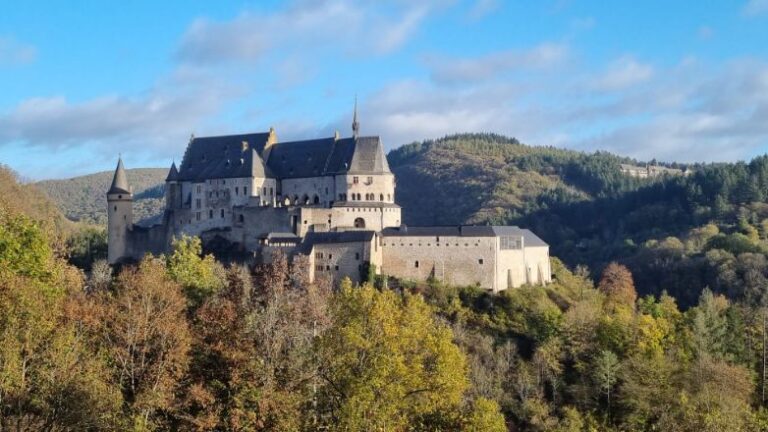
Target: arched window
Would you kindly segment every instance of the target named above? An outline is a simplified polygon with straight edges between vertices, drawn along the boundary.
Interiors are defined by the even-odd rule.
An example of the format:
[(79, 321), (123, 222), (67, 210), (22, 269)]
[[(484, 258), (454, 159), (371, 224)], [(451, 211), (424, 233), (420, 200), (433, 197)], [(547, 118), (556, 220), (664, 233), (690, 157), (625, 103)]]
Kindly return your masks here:
[(389, 194), (387, 194), (387, 200), (388, 202), (391, 201), (391, 195)]
[(361, 194), (358, 193), (357, 196), (357, 200), (360, 201), (361, 199)]
[(298, 205), (299, 203), (299, 199), (298, 195), (294, 195), (293, 199), (293, 203), (294, 205)]
[(357, 228), (365, 228), (365, 220), (362, 218), (356, 218), (354, 221), (354, 227)]
[(320, 199), (318, 195), (314, 195), (313, 202), (314, 204), (318, 204), (320, 203)]
[(310, 202), (310, 198), (306, 195), (305, 194), (302, 198), (302, 202), (304, 205), (308, 205)]
[(384, 201), (384, 194), (380, 194), (380, 201)]

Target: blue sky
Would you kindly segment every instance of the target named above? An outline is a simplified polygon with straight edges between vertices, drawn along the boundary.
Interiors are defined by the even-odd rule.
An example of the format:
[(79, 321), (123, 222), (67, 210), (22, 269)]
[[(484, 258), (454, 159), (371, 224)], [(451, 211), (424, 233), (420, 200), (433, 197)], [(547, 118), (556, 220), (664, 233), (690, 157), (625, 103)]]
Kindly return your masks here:
[(587, 151), (606, 150), (638, 158), (688, 162), (745, 160), (768, 150), (768, 0), (687, 2), (679, 1), (613, 1), (545, 0), (538, 2), (491, 0), (423, 0), (205, 1), (185, 0), (104, 2), (27, 0), (0, 4), (0, 161), (30, 179), (65, 177), (112, 168), (119, 152), (129, 167), (166, 166), (182, 157), (188, 136), (263, 131), (274, 125), (282, 141), (349, 132), (354, 98), (358, 94), (362, 134), (381, 135), (387, 147), (458, 132), (498, 132), (535, 145), (552, 145)]

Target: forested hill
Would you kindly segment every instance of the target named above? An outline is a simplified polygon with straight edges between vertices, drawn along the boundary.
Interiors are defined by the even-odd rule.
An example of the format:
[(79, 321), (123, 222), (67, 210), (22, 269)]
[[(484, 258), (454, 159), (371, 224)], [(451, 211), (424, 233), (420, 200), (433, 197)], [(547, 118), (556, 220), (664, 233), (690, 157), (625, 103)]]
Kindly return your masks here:
[[(71, 220), (88, 222), (106, 226), (106, 192), (112, 180), (113, 171), (106, 171), (63, 180), (48, 180), (37, 183), (57, 204), (65, 215)], [(163, 204), (163, 186), (168, 170), (163, 168), (126, 169), (129, 183), (134, 189), (134, 220), (136, 221), (159, 214), (162, 210)]]
[(457, 224), (462, 222), (516, 224), (530, 228), (551, 245), (551, 252), (573, 267), (583, 263), (596, 276), (609, 261), (617, 260), (630, 266), (641, 294), (672, 292), (683, 306), (694, 304), (705, 286), (735, 298), (752, 297), (756, 301), (768, 301), (761, 284), (768, 285), (768, 206), (765, 202), (768, 189), (768, 156), (759, 157), (748, 163), (729, 163), (695, 166), (693, 175), (645, 180), (630, 178), (620, 173), (619, 164), (629, 160), (603, 152), (589, 154), (553, 148), (525, 146), (515, 140), (493, 135), (457, 135), (434, 141), (410, 144), (390, 152), (389, 161), (398, 181), (397, 200), (404, 208), (404, 222), (412, 224)]
[(407, 210), (403, 218), (408, 225), (438, 225), (508, 220), (546, 208), (555, 203), (588, 201), (597, 198), (616, 197), (627, 191), (634, 190), (650, 182), (623, 175), (619, 169), (621, 163), (636, 163), (636, 161), (603, 152), (590, 154), (551, 147), (534, 147), (521, 144), (515, 139), (492, 134), (463, 134), (432, 141), (427, 141), (405, 145), (388, 153), (388, 160), (398, 182), (397, 201)]

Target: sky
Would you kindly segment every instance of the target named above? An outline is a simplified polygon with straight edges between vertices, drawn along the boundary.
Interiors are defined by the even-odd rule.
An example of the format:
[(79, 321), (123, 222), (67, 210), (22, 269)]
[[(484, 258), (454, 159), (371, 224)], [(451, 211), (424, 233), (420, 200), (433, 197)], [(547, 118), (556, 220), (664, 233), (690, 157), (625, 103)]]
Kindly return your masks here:
[(128, 167), (165, 167), (180, 160), (191, 135), (202, 136), (265, 131), (274, 126), (281, 141), (330, 136), (337, 130), (349, 136), (354, 101), (357, 96), (361, 135), (380, 135), (387, 148), (461, 132), (491, 132), (512, 136), (527, 144), (554, 146), (590, 152), (604, 150), (644, 160), (699, 162), (746, 160), (768, 152), (768, 0), (691, 1), (471, 0), (317, 0), (271, 1), (183, 0), (143, 1), (28, 0), (0, 2), (0, 163), (13, 167), (24, 179), (64, 178), (113, 168), (120, 154)]

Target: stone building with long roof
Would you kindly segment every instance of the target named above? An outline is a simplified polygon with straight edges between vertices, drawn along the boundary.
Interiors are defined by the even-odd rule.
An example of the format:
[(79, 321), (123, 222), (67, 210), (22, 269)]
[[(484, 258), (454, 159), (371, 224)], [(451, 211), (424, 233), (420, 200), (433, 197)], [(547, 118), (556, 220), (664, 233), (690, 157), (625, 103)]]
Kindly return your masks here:
[(165, 209), (160, 221), (154, 225), (134, 224), (132, 214), (132, 194), (122, 161), (118, 161), (112, 184), (108, 192), (108, 258), (111, 263), (139, 259), (146, 253), (160, 254), (169, 251), (173, 238), (183, 235), (199, 236), (205, 244), (217, 244), (256, 260), (269, 260), (275, 251), (308, 256), (310, 280), (323, 274), (335, 279), (347, 276), (358, 282), (370, 267), (378, 273), (404, 279), (420, 280), (434, 278), (458, 285), (478, 285), (495, 291), (527, 284), (544, 284), (552, 279), (547, 245), (531, 231), (514, 227), (407, 227), (402, 224), (401, 209), (395, 202), (395, 178), (389, 167), (380, 138), (376, 136), (358, 137), (359, 125), (355, 114), (352, 137), (334, 137), (280, 143), (273, 128), (263, 133), (191, 138), (180, 166), (172, 165), (165, 183)]

